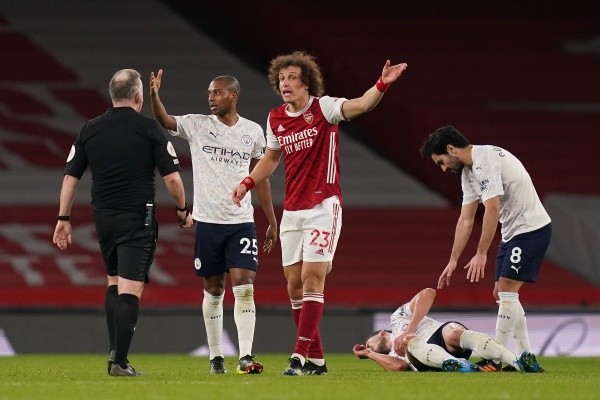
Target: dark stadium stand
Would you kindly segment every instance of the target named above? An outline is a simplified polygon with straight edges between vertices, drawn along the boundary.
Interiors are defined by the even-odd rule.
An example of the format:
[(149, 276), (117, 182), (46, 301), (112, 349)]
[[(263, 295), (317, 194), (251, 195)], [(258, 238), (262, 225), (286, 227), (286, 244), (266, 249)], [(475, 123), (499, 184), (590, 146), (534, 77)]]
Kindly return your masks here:
[[(439, 126), (454, 125), (478, 144), (490, 143), (505, 147), (524, 159), (542, 197), (549, 192), (600, 194), (599, 185), (589, 185), (588, 175), (595, 163), (592, 158), (584, 159), (576, 149), (583, 143), (598, 143), (597, 128), (600, 122), (597, 103), (600, 90), (599, 57), (595, 54), (577, 54), (564, 51), (565, 41), (590, 41), (597, 32), (599, 9), (592, 1), (571, 2), (481, 3), (476, 1), (411, 3), (369, 2), (368, 6), (338, 1), (322, 2), (313, 7), (299, 7), (283, 11), (276, 0), (261, 2), (260, 10), (249, 2), (238, 2), (235, 13), (226, 12), (231, 7), (187, 1), (167, 2), (177, 10), (187, 10), (184, 15), (199, 25), (208, 26), (207, 32), (264, 69), (268, 59), (280, 53), (298, 49), (306, 50), (318, 56), (325, 75), (327, 94), (357, 96), (376, 80), (378, 71), (386, 58), (410, 64), (405, 78), (389, 91), (377, 111), (353, 122), (364, 132), (363, 140), (422, 181), (436, 188), (455, 203), (460, 194), (458, 186), (415, 156), (424, 136)], [(583, 103), (596, 102), (594, 109), (584, 108)], [(278, 10), (281, 14), (265, 13), (265, 9)], [(267, 29), (254, 29), (258, 25)]]
[[(457, 204), (460, 192), (458, 179), (441, 174), (434, 164), (418, 157), (418, 148), (427, 133), (441, 125), (454, 124), (476, 143), (491, 143), (508, 148), (525, 162), (541, 196), (554, 192), (600, 195), (598, 180), (591, 172), (597, 171), (595, 157), (583, 156), (584, 148), (596, 149), (600, 143), (600, 112), (584, 105), (597, 104), (600, 91), (599, 56), (569, 53), (561, 46), (566, 41), (588, 40), (590, 31), (597, 34), (597, 12), (586, 12), (587, 1), (572, 3), (566, 11), (554, 3), (535, 1), (523, 5), (497, 4), (476, 7), (481, 2), (465, 1), (461, 10), (442, 0), (427, 2), (423, 9), (414, 4), (379, 5), (378, 0), (360, 8), (339, 0), (281, 10), (286, 5), (274, 0), (263, 0), (259, 9), (253, 2), (202, 2), (185, 0), (164, 2), (264, 73), (268, 60), (277, 54), (301, 48), (317, 55), (324, 69), (327, 93), (355, 97), (374, 83), (386, 58), (410, 63), (406, 78), (390, 89), (376, 111), (351, 123), (354, 136)], [(391, 307), (419, 288), (435, 285), (449, 254), (458, 207), (442, 208), (345, 208), (342, 235), (325, 295), (328, 305), (343, 307)], [(50, 241), (56, 206), (0, 205), (0, 307), (97, 307), (104, 299), (104, 278), (88, 206), (77, 206), (77, 229), (81, 238), (67, 253), (57, 254)], [(0, 30), (0, 131), (8, 137), (2, 140), (3, 151), (19, 156), (40, 170), (55, 169), (57, 177), (56, 192), (48, 193), (48, 205), (58, 199), (58, 177), (74, 135), (48, 124), (21, 119), (28, 114), (44, 116), (53, 111), (26, 91), (14, 89), (13, 83), (47, 82), (51, 93), (86, 119), (107, 107), (105, 97), (77, 81), (77, 74), (62, 65), (22, 33)], [(151, 283), (144, 292), (144, 306), (199, 306), (202, 296), (200, 280), (191, 277), (192, 234), (182, 233), (172, 224), (170, 210), (159, 210), (161, 242)], [(528, 309), (581, 310), (600, 307), (600, 289), (551, 261), (545, 259), (538, 282), (522, 294)], [(450, 288), (439, 292), (436, 306), (451, 309), (496, 309), (492, 296), (492, 248), (485, 282), (470, 285), (458, 271)], [(259, 306), (289, 307), (278, 252), (262, 258), (255, 299)], [(257, 212), (258, 232), (265, 232), (263, 217)], [(12, 134), (22, 132), (35, 139), (34, 144)], [(75, 83), (79, 85), (54, 87), (53, 82)], [(473, 252), (474, 242), (465, 251), (465, 259)], [(232, 295), (228, 291), (225, 302), (232, 303)], [(9, 24), (0, 14), (0, 26)], [(175, 44), (169, 57), (177, 57)], [(7, 168), (0, 158), (0, 170)]]
[[(166, 2), (198, 27), (265, 72), (270, 58), (278, 54), (300, 49), (316, 54), (323, 69), (328, 95), (358, 96), (373, 83), (384, 60), (409, 62), (406, 77), (389, 90), (377, 110), (356, 120), (354, 133), (365, 143), (444, 195), (454, 204), (460, 204), (460, 186), (458, 180), (440, 173), (439, 169), (418, 156), (418, 149), (426, 134), (443, 125), (455, 125), (475, 143), (500, 145), (507, 148), (523, 161), (533, 178), (541, 198), (549, 193), (600, 194), (600, 185), (589, 183), (596, 168), (594, 157), (582, 157), (581, 146), (596, 148), (600, 143), (597, 128), (600, 124), (598, 97), (600, 82), (598, 50), (581, 53), (567, 51), (568, 43), (584, 43), (596, 36), (600, 9), (591, 1), (574, 2), (481, 3), (476, 1), (411, 3), (369, 2), (368, 6), (338, 1), (322, 2), (317, 6), (287, 8), (275, 0), (261, 2), (260, 10), (248, 2), (236, 3), (236, 12), (232, 13), (230, 5), (201, 4), (193, 1)], [(328, 297), (340, 285), (350, 285), (370, 295), (359, 298), (367, 303), (372, 293), (381, 293), (406, 280), (417, 286), (432, 285), (446, 259), (458, 210), (393, 210), (405, 217), (407, 212), (414, 217), (411, 224), (402, 225), (385, 210), (369, 210), (369, 215), (388, 216), (377, 223), (369, 217), (355, 226), (351, 216), (357, 211), (345, 209), (344, 226), (336, 262), (341, 268), (329, 278)], [(591, 304), (578, 295), (587, 284), (546, 259), (540, 278), (542, 282), (528, 289), (529, 301), (535, 304)], [(441, 296), (450, 300), (448, 304), (484, 305), (489, 297), (489, 286), (474, 286), (455, 280), (456, 287)], [(378, 251), (361, 253), (380, 260), (365, 273), (365, 263), (351, 249), (361, 249), (361, 238), (382, 238), (377, 244), (369, 243), (369, 248), (382, 248)], [(598, 288), (589, 285), (592, 305), (598, 303)], [(400, 237), (407, 232), (413, 240), (388, 240), (387, 235)], [(393, 232), (380, 235), (371, 234), (384, 226)], [(570, 276), (576, 280), (567, 286), (564, 276)], [(438, 235), (433, 246), (432, 227)], [(434, 248), (437, 255), (426, 263)], [(436, 215), (440, 222), (430, 220), (430, 215)]]

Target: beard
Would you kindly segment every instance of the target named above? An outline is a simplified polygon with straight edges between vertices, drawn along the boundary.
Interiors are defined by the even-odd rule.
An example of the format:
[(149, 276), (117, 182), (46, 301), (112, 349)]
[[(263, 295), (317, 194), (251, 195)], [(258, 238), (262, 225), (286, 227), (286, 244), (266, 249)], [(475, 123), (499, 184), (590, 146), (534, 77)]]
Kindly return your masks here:
[(459, 175), (457, 174), (461, 174), (463, 169), (464, 169), (464, 163), (461, 162), (458, 158), (459, 157), (453, 157), (453, 161), (451, 166), (449, 166), (449, 170), (453, 173)]

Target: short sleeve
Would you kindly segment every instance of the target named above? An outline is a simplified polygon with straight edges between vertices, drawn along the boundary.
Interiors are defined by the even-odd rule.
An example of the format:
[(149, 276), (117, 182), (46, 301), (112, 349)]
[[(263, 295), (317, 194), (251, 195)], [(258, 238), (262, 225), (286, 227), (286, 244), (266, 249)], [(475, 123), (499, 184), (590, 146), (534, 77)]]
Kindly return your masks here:
[(255, 159), (259, 159), (263, 157), (266, 144), (266, 138), (264, 133), (263, 132), (262, 127), (261, 129), (258, 125), (257, 132), (257, 136), (254, 147), (252, 152), (251, 157)]
[(337, 97), (324, 96), (319, 99), (319, 104), (324, 115), (327, 121), (332, 124), (337, 124), (341, 121), (345, 120), (342, 110), (342, 104), (348, 99), (344, 98), (335, 98)]
[(188, 141), (190, 141), (195, 132), (201, 132), (207, 116), (199, 114), (186, 114), (188, 115), (176, 116), (174, 117), (176, 121), (177, 125), (177, 131), (173, 131), (169, 130), (169, 133), (173, 136), (177, 136), (182, 138)]
[(491, 151), (491, 147), (485, 152), (486, 160), (485, 166), (484, 168), (485, 184), (482, 184), (481, 201), (484, 202), (491, 198), (503, 195), (504, 191), (502, 181), (502, 172), (500, 159), (495, 151)]
[(72, 176), (80, 180), (87, 167), (89, 162), (84, 148), (80, 133), (77, 137), (73, 145), (72, 145), (66, 161), (66, 165), (64, 170), (64, 174)]
[(167, 138), (162, 129), (157, 123), (155, 128), (153, 131), (154, 138), (153, 153), (157, 168), (161, 176), (165, 176), (171, 173), (180, 171), (179, 161), (173, 145)]
[(464, 169), (461, 178), (461, 184), (463, 195), (462, 205), (467, 205), (472, 203), (476, 201), (480, 202), (480, 197), (477, 193), (473, 186), (473, 182), (475, 181), (474, 177), (470, 177), (468, 173)]
[(276, 150), (281, 150), (281, 148), (280, 144), (278, 140), (275, 136), (272, 130), (270, 123), (270, 113), (267, 119), (266, 130), (266, 145), (269, 149)]

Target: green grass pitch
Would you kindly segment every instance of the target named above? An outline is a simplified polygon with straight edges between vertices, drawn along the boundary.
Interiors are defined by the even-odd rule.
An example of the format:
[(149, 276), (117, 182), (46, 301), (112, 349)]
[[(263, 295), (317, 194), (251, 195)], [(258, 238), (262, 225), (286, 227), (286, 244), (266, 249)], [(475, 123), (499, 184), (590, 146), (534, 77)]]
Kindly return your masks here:
[(555, 399), (600, 399), (600, 358), (579, 358), (557, 357), (539, 359), (547, 372), (539, 374), (509, 373), (400, 373), (386, 372), (369, 360), (360, 360), (349, 354), (330, 354), (327, 358), (329, 372), (328, 376), (308, 376), (290, 377), (281, 375), (287, 364), (287, 355), (264, 355), (257, 357), (266, 367), (261, 375), (239, 375), (235, 373), (236, 360), (232, 357), (226, 358), (227, 375), (209, 375), (208, 360), (184, 355), (142, 355), (133, 353), (130, 357), (134, 366), (145, 373), (144, 377), (134, 378), (109, 377), (106, 372), (106, 357), (99, 355), (20, 355), (13, 357), (0, 357), (0, 399), (124, 399), (128, 400), (177, 399), (250, 399), (254, 400), (269, 399), (301, 400), (320, 399), (359, 399), (363, 400), (408, 399), (458, 400)]

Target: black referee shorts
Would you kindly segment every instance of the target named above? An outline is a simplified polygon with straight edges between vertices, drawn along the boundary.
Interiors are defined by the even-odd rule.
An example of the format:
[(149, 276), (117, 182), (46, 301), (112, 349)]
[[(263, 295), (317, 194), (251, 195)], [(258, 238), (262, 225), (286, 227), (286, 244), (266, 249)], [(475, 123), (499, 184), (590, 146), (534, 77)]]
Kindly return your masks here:
[(149, 226), (145, 226), (145, 212), (134, 212), (115, 210), (98, 210), (94, 212), (97, 236), (105, 265), (106, 272), (110, 276), (118, 276), (126, 279), (148, 283), (149, 270), (154, 258), (158, 233), (158, 226), (154, 217)]

